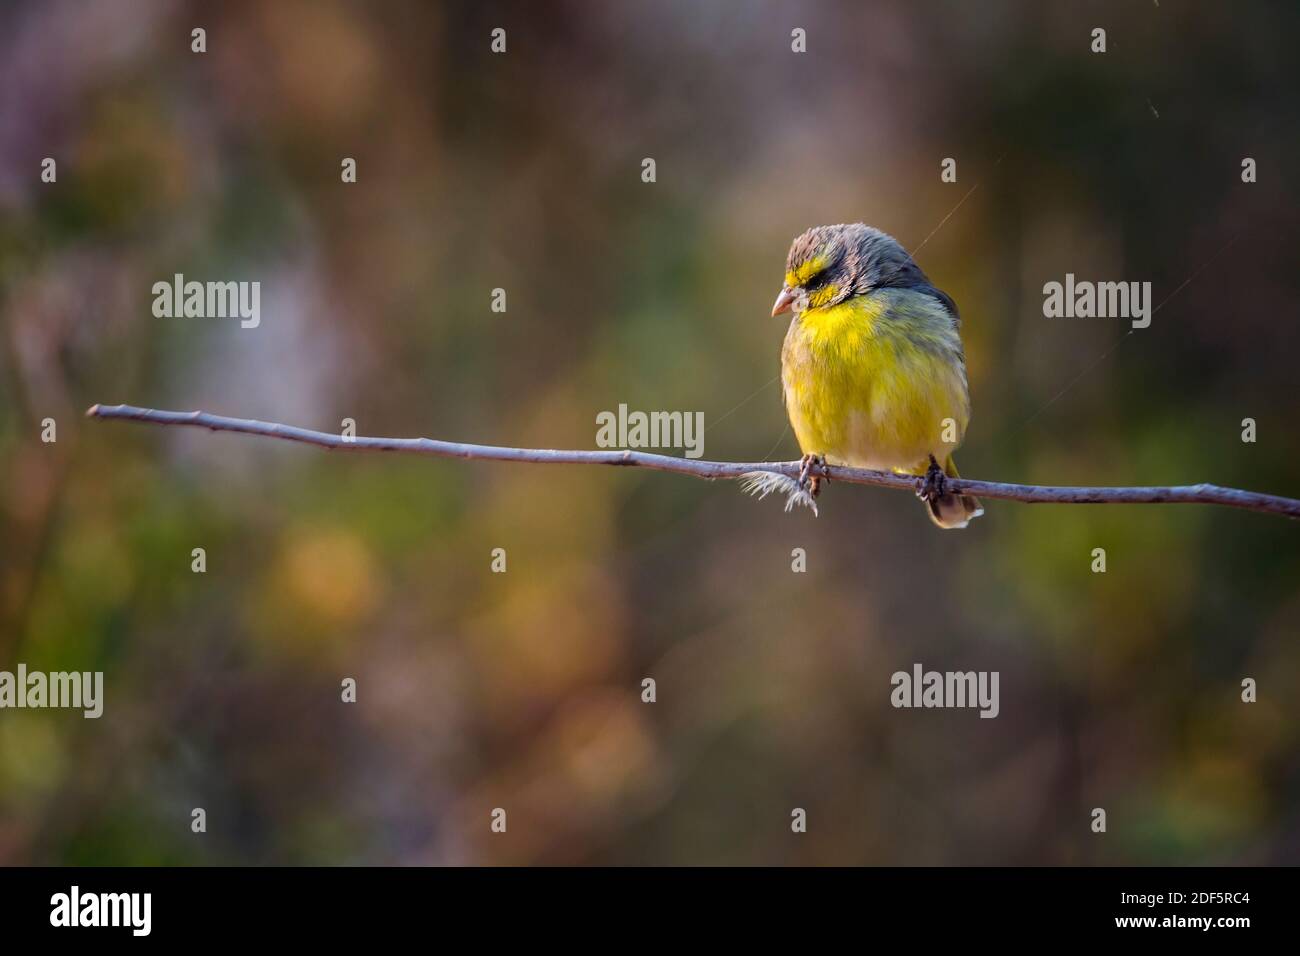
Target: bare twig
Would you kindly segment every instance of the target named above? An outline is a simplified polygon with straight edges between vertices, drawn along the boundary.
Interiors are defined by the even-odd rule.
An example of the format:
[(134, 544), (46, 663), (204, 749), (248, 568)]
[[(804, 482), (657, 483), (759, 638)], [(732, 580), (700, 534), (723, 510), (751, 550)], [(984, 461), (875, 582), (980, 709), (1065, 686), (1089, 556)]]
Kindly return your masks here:
[[(452, 442), (423, 438), (350, 437), (286, 425), (214, 415), (199, 411), (187, 412), (147, 409), (126, 405), (94, 405), (87, 412), (88, 417), (139, 421), (153, 424), (187, 426), (257, 435), (352, 451), (396, 451), (441, 457), (555, 464), (594, 464), (645, 468), (707, 479), (737, 479), (754, 472), (767, 472), (797, 478), (801, 462), (720, 462), (690, 459), (628, 450), (570, 450), (530, 449)], [(1206, 484), (1176, 486), (1118, 487), (1066, 487), (1030, 485), (956, 478), (946, 481), (947, 491), (1028, 503), (1121, 504), (1186, 503), (1218, 505), (1300, 518), (1300, 500)], [(918, 478), (865, 469), (831, 466), (814, 469), (815, 473), (835, 481), (917, 491)]]

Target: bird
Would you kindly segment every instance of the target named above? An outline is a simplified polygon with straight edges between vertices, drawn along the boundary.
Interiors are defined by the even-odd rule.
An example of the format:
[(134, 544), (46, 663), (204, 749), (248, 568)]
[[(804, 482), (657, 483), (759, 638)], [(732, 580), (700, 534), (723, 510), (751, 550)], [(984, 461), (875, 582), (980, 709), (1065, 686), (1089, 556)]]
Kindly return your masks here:
[[(802, 469), (786, 509), (797, 500), (814, 508), (823, 478), (821, 465), (844, 465), (918, 476), (918, 492), (934, 525), (946, 529), (964, 528), (984, 511), (976, 497), (948, 491), (945, 479), (959, 477), (952, 455), (964, 438), (972, 414), (958, 310), (953, 298), (933, 285), (900, 242), (884, 232), (860, 222), (813, 227), (794, 239), (788, 254), (783, 285), (772, 309), (772, 317), (792, 313), (781, 354), (781, 376), (785, 407), (803, 456)], [(765, 493), (775, 486), (758, 481), (756, 490)]]

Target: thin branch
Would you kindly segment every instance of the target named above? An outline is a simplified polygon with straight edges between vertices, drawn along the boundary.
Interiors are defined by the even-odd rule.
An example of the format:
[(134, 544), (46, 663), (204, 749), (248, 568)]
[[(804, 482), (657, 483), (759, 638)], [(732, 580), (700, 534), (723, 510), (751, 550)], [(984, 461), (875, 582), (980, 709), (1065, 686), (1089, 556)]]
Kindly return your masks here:
[[(350, 437), (287, 425), (214, 415), (199, 411), (187, 412), (147, 409), (126, 405), (94, 405), (86, 412), (90, 418), (123, 419), (162, 425), (179, 425), (250, 434), (351, 451), (392, 451), (455, 458), (554, 464), (593, 464), (644, 468), (708, 479), (738, 479), (753, 472), (768, 472), (794, 478), (800, 474), (800, 462), (712, 462), (627, 450), (570, 450), (530, 449), (461, 443), (422, 438)], [(1300, 518), (1300, 500), (1212, 485), (1125, 487), (1065, 487), (1030, 485), (959, 478), (945, 481), (949, 491), (990, 498), (1033, 503), (1112, 504), (1188, 503), (1217, 505)], [(837, 482), (871, 485), (915, 492), (919, 478), (866, 469), (826, 466), (813, 472)]]

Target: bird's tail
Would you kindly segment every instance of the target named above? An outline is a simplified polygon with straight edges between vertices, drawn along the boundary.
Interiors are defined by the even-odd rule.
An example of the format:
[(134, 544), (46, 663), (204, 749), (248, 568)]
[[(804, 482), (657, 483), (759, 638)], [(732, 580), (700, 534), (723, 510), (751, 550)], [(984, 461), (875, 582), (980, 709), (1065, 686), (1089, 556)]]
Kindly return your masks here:
[[(979, 500), (974, 496), (958, 494), (945, 494), (924, 503), (933, 522), (940, 528), (949, 529), (965, 528), (971, 520), (983, 514), (983, 508)], [(958, 478), (959, 474), (955, 466), (952, 456), (948, 455), (943, 469), (948, 478)]]

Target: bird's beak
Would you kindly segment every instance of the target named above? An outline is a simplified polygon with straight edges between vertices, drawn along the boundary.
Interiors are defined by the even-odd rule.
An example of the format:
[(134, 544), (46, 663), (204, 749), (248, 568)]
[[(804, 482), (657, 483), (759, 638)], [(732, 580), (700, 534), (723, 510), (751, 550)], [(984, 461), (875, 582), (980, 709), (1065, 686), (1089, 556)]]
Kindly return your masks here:
[(777, 298), (772, 309), (772, 316), (774, 317), (785, 312), (790, 311), (792, 302), (796, 294), (794, 289), (787, 286), (782, 288)]

